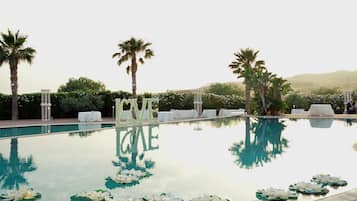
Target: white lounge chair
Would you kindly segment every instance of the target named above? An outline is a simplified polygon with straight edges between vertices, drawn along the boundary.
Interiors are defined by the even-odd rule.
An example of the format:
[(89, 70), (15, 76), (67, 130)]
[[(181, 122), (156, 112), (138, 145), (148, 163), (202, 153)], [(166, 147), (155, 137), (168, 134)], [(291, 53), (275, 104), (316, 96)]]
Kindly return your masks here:
[(197, 118), (198, 116), (198, 115), (197, 111), (192, 109), (193, 110), (171, 110), (171, 111), (173, 114), (173, 119), (177, 120), (184, 119), (190, 119)]
[(244, 109), (220, 109), (219, 114), (219, 116), (223, 117), (226, 116), (237, 116), (246, 114)]
[(203, 110), (203, 111), (201, 115), (201, 117), (206, 118), (212, 118), (217, 116), (216, 114), (216, 110), (214, 109), (207, 109)]
[(171, 121), (174, 119), (173, 116), (173, 112), (171, 111), (162, 111), (158, 112), (158, 119), (160, 122), (164, 122)]

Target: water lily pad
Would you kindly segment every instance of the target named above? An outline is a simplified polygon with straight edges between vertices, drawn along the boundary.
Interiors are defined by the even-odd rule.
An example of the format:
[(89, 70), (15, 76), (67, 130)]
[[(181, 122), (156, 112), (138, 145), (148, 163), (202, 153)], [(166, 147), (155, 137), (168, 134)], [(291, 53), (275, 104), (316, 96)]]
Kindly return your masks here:
[(40, 198), (41, 198), (41, 194), (37, 192), (36, 192), (31, 188), (21, 188), (23, 189), (15, 190), (11, 190), (4, 194), (0, 195), (0, 199), (2, 200), (15, 201), (34, 201)]
[(347, 185), (347, 181), (343, 180), (339, 179), (341, 178), (331, 176), (328, 174), (318, 174), (320, 175), (314, 175), (311, 181), (322, 185), (325, 186), (345, 186)]
[(300, 182), (289, 186), (289, 190), (295, 191), (299, 193), (311, 195), (324, 195), (328, 193), (329, 191), (328, 189), (321, 186), (322, 185), (312, 183), (304, 182)]
[(86, 192), (82, 192), (75, 195), (71, 196), (71, 201), (112, 201), (113, 199), (113, 197), (108, 191), (99, 189), (98, 190)]
[(260, 200), (277, 201), (296, 200), (298, 197), (297, 193), (289, 191), (286, 191), (282, 189), (270, 188), (266, 188), (268, 189), (262, 189), (257, 191), (256, 193), (256, 197)]
[(190, 200), (191, 201), (229, 201), (229, 199), (224, 199), (216, 195), (204, 195), (206, 196), (197, 197)]

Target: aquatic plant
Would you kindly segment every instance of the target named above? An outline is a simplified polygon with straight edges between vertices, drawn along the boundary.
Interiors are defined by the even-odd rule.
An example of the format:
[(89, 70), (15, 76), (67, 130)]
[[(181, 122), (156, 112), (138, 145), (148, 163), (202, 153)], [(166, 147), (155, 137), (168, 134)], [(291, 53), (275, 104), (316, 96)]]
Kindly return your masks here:
[(98, 190), (85, 192), (82, 192), (75, 195), (71, 196), (71, 201), (112, 201), (113, 199), (113, 197), (108, 191), (99, 189)]
[(322, 185), (312, 183), (304, 182), (300, 182), (289, 186), (289, 190), (295, 191), (299, 193), (313, 195), (324, 195), (328, 193), (329, 191), (328, 189), (321, 186)]
[(31, 188), (22, 188), (18, 190), (11, 190), (4, 194), (0, 195), (0, 199), (2, 200), (11, 201), (33, 201), (38, 199), (41, 198), (41, 194), (37, 192), (36, 192)]
[(229, 199), (224, 199), (216, 195), (204, 195), (206, 196), (197, 197), (190, 200), (191, 201), (229, 201)]
[(256, 193), (256, 197), (260, 200), (279, 201), (283, 201), (291, 199), (297, 199), (298, 197), (297, 193), (280, 189), (272, 188), (268, 188), (266, 189), (262, 189), (257, 191)]
[(324, 186), (345, 186), (347, 185), (347, 181), (343, 180), (339, 179), (341, 178), (331, 176), (328, 174), (321, 174), (313, 176), (313, 177), (311, 181)]

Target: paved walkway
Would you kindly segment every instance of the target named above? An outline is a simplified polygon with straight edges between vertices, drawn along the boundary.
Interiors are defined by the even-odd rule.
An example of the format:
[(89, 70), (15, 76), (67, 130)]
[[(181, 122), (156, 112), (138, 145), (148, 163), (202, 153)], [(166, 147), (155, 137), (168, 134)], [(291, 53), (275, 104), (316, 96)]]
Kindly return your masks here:
[(321, 199), (317, 200), (318, 201), (357, 201), (357, 188), (355, 189), (354, 189), (341, 193), (334, 195)]

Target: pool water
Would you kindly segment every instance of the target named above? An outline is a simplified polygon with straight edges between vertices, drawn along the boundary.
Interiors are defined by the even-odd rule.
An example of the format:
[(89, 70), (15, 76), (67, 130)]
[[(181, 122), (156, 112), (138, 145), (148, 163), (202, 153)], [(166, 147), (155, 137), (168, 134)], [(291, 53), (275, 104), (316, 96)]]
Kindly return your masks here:
[[(353, 148), (357, 140), (357, 123), (348, 124), (344, 121), (324, 119), (302, 120), (274, 119), (249, 119), (232, 118), (226, 119), (185, 123), (156, 125), (115, 129), (111, 128), (92, 132), (88, 134), (72, 133), (51, 134), (38, 136), (0, 139), (0, 192), (28, 185), (42, 194), (42, 200), (60, 201), (69, 200), (71, 195), (84, 191), (99, 189), (107, 189), (116, 197), (135, 197), (165, 192), (171, 193), (186, 200), (206, 194), (215, 194), (233, 201), (256, 201), (255, 194), (257, 189), (272, 187), (287, 189), (290, 184), (302, 181), (309, 181), (314, 174), (326, 173), (341, 177), (349, 182), (348, 186), (335, 189), (329, 188), (329, 195), (357, 187), (357, 152)], [(137, 183), (129, 185), (118, 185), (107, 179), (115, 174), (120, 169), (139, 169), (149, 172), (150, 176), (140, 179)], [(299, 200), (312, 200), (318, 197), (300, 195)]]
[(54, 125), (42, 125), (34, 126), (20, 127), (0, 128), (0, 138), (8, 137), (32, 135), (35, 134), (45, 134), (50, 133), (67, 132), (65, 131), (72, 132), (82, 132), (96, 129), (105, 128), (109, 128), (114, 126), (114, 124), (108, 124), (110, 123), (104, 124), (92, 123), (90, 124), (76, 124)]

